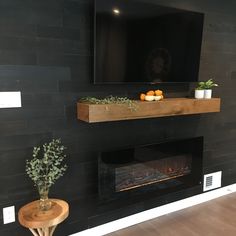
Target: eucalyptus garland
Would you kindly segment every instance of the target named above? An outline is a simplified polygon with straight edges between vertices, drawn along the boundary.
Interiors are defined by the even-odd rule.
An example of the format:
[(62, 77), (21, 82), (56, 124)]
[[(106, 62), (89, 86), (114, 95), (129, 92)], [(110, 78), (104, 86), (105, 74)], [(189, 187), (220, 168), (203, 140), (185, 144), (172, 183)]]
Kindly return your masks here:
[(80, 102), (85, 102), (93, 104), (114, 104), (127, 105), (129, 109), (133, 110), (137, 110), (138, 106), (137, 107), (137, 102), (126, 97), (122, 97), (114, 96), (110, 95), (110, 96), (100, 99), (101, 98), (91, 97), (85, 97), (80, 99)]
[(43, 146), (41, 147), (34, 147), (33, 150), (33, 158), (30, 160), (26, 160), (26, 172), (30, 178), (31, 178), (35, 185), (39, 188), (42, 186), (46, 188), (48, 188), (54, 184), (57, 179), (63, 175), (67, 168), (67, 164), (63, 164), (64, 159), (66, 156), (64, 153), (65, 148), (61, 143), (60, 139), (53, 139), (51, 142), (43, 144)]

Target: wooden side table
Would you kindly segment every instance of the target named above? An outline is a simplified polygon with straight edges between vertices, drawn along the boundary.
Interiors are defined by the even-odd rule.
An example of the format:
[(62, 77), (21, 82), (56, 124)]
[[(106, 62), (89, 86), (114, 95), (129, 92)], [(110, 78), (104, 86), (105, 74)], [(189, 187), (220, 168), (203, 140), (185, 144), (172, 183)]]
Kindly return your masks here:
[(52, 206), (50, 210), (46, 211), (40, 211), (39, 208), (39, 201), (35, 201), (28, 204), (24, 206), (19, 210), (18, 215), (18, 219), (21, 225), (27, 228), (31, 231), (34, 236), (52, 236), (55, 230), (56, 226), (62, 222), (68, 217), (69, 213), (69, 208), (68, 203), (62, 200), (56, 199), (50, 199), (52, 202)]

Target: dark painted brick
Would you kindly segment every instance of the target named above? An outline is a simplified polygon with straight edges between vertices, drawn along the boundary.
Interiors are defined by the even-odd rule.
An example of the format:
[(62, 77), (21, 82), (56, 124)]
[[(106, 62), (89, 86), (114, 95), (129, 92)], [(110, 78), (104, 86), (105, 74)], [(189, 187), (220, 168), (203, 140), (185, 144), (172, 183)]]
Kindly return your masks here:
[(7, 136), (16, 134), (20, 134), (26, 130), (27, 130), (28, 126), (27, 121), (23, 120), (15, 120), (11, 121), (5, 122), (0, 122), (0, 128), (2, 137), (3, 136)]
[(51, 138), (51, 134), (49, 133), (41, 133), (43, 134), (38, 133), (40, 134), (26, 135), (20, 135), (4, 137), (4, 139), (1, 139), (0, 142), (0, 151), (8, 150), (12, 150), (16, 149), (34, 147), (32, 146), (39, 145), (44, 140), (48, 140)]
[(20, 85), (20, 81), (14, 80), (16, 81), (12, 80), (4, 79), (5, 80), (1, 80), (0, 85), (0, 91), (20, 91), (21, 89)]
[(26, 79), (37, 82), (39, 80), (51, 81), (52, 80), (70, 80), (70, 70), (69, 68), (64, 66), (60, 67), (41, 66), (21, 65), (23, 66), (15, 65), (0, 65), (0, 81), (1, 83), (1, 79), (5, 79), (12, 80), (10, 79), (19, 80), (21, 79), (26, 80)]
[(0, 50), (11, 50), (26, 51), (35, 51), (36, 45), (36, 40), (32, 38), (28, 38), (20, 37), (19, 38), (15, 37), (0, 37)]
[(236, 71), (232, 71), (234, 72), (231, 72), (231, 79), (236, 79)]
[(50, 80), (52, 81), (46, 82), (45, 80), (33, 81), (27, 80), (29, 79), (23, 80), (10, 80), (8, 83), (8, 79), (2, 79), (0, 82), (1, 86), (0, 91), (19, 91), (23, 92), (22, 101), (24, 98), (24, 92), (31, 93), (38, 93), (53, 92), (51, 93), (58, 91), (58, 83), (54, 81)]
[(23, 8), (40, 9), (54, 9), (56, 10), (61, 9), (62, 5), (64, 1), (63, 0), (59, 0), (41, 1), (27, 1), (27, 5), (26, 3), (21, 1), (22, 0), (1, 0), (0, 5), (2, 7), (18, 7)]
[(27, 121), (33, 119), (41, 119), (64, 118), (65, 116), (65, 111), (63, 106), (59, 107), (47, 108), (41, 108), (36, 106), (33, 108), (24, 108), (24, 104), (23, 106), (22, 104), (23, 108), (2, 109), (0, 109), (0, 121), (11, 121), (15, 119), (15, 115), (16, 116), (21, 120), (22, 119), (26, 119)]
[(1, 189), (3, 189), (3, 193), (5, 189), (6, 190), (6, 194), (7, 200), (1, 203), (2, 206), (3, 204), (6, 206), (12, 205), (13, 201), (16, 205), (18, 201), (24, 201), (26, 198), (28, 202), (31, 199), (36, 199), (38, 198), (38, 194), (34, 186), (33, 187), (33, 183), (29, 178), (29, 177), (24, 174), (25, 175), (16, 175), (9, 177), (1, 177), (0, 184), (5, 186)]
[(2, 230), (0, 230), (0, 235), (5, 235), (3, 236), (7, 235), (6, 236), (8, 235), (15, 236), (31, 236), (32, 234), (29, 230), (21, 226), (16, 227), (18, 228), (12, 229), (6, 228)]
[(81, 29), (87, 28), (92, 26), (92, 22), (90, 17), (89, 16), (85, 14), (79, 15), (72, 15), (69, 13), (65, 13), (63, 19), (63, 26), (67, 27), (78, 28), (83, 28)]
[[(66, 131), (66, 130), (68, 127), (68, 126), (65, 120), (61, 118), (60, 120), (57, 116), (54, 117), (50, 119), (42, 118), (34, 119), (30, 119), (28, 123), (28, 129), (29, 129), (31, 133), (37, 133), (41, 131), (42, 132), (51, 132), (55, 131), (59, 129)], [(59, 136), (58, 138), (60, 138)]]
[(87, 28), (91, 27), (92, 23), (92, 19), (91, 18), (93, 14), (93, 7), (92, 2), (91, 0), (85, 3), (82, 3), (74, 1), (66, 1), (65, 3), (63, 21), (63, 26), (77, 28)]
[(82, 13), (86, 12), (92, 7), (93, 1), (91, 0), (85, 1), (81, 1), (67, 0), (66, 2), (65, 0), (64, 7), (65, 11), (67, 11), (73, 14), (77, 14), (80, 15)]
[(7, 24), (7, 23), (14, 24), (20, 24), (18, 23), (25, 24), (37, 24), (51, 26), (61, 26), (62, 24), (62, 9), (55, 9), (55, 12), (51, 9), (34, 9), (26, 7), (25, 8), (14, 6), (10, 7), (6, 6), (7, 7), (1, 7), (0, 10), (0, 18), (1, 22)]
[(26, 107), (32, 107), (32, 108), (36, 106), (40, 106), (41, 108), (44, 107), (48, 107), (46, 108), (53, 106), (53, 99), (51, 94), (47, 93), (38, 93), (40, 92), (35, 93), (29, 92), (31, 93), (23, 93), (22, 96), (22, 100), (25, 108)]
[[(8, 202), (9, 201), (8, 198), (7, 189), (4, 188), (5, 182), (3, 182), (0, 187), (1, 187), (2, 191), (1, 189), (0, 196), (1, 205), (2, 204), (4, 204)], [(2, 179), (4, 179), (3, 177)], [(0, 219), (2, 219), (1, 217)]]
[(76, 40), (80, 40), (81, 38), (80, 34), (81, 30), (79, 29), (70, 28), (62, 27), (51, 27), (41, 26), (37, 26), (37, 36), (41, 38), (58, 39), (65, 39)]
[(48, 92), (54, 92), (58, 91), (58, 83), (52, 80), (48, 81), (45, 81), (44, 79), (36, 81), (26, 79), (28, 80), (21, 80), (19, 83), (19, 90), (23, 92), (41, 92), (39, 93)]
[[(35, 200), (33, 199), (38, 199), (39, 197), (37, 190), (33, 183), (26, 174), (22, 175), (18, 175), (13, 177), (11, 177), (10, 181), (8, 181), (9, 186), (12, 186), (8, 188), (8, 198), (9, 202), (13, 202), (21, 200), (22, 201), (25, 199), (30, 199)], [(20, 183), (14, 186), (14, 182), (17, 182)]]
[(62, 53), (68, 54), (69, 53), (80, 54), (85, 55), (89, 55), (89, 54), (91, 50), (89, 46), (89, 42), (83, 42), (75, 40), (57, 39), (40, 38), (38, 39), (37, 40), (37, 50), (41, 52), (45, 51), (49, 52)]
[(220, 33), (225, 32), (229, 33), (230, 32), (235, 33), (236, 31), (236, 26), (235, 24), (225, 23), (222, 18), (222, 22), (217, 23), (213, 22), (212, 22), (208, 24), (206, 24), (205, 29), (208, 32), (215, 32), (219, 33), (220, 31)]
[(86, 57), (80, 55), (74, 54), (76, 55), (70, 54), (63, 54), (52, 52), (47, 53), (45, 52), (38, 52), (37, 55), (37, 60), (39, 65), (43, 65), (43, 66), (47, 65), (52, 66), (79, 66), (81, 61)]
[(111, 212), (108, 212), (104, 214), (95, 215), (94, 217), (90, 217), (88, 222), (89, 224), (89, 228), (94, 227), (97, 225), (103, 224), (102, 222), (108, 223), (109, 222), (116, 219), (118, 214), (120, 218), (124, 218), (122, 217), (133, 214), (140, 212), (144, 210), (143, 206), (140, 204), (136, 204), (138, 205), (132, 205), (123, 209), (115, 209)]
[(36, 26), (34, 25), (29, 25), (31, 24), (26, 25), (18, 24), (12, 24), (8, 22), (7, 23), (0, 22), (0, 35), (3, 36), (20, 37), (25, 38), (29, 38), (34, 39), (32, 38), (36, 37)]
[(68, 235), (73, 234), (74, 234), (80, 231), (86, 230), (88, 227), (87, 218), (84, 219), (79, 221), (74, 221), (70, 223), (68, 223), (64, 226), (64, 230), (66, 231), (59, 232), (60, 234), (60, 236), (64, 236), (64, 232), (68, 232), (70, 234)]
[(30, 52), (26, 52), (11, 50), (1, 50), (0, 53), (0, 64), (7, 65), (35, 65), (36, 63), (36, 53)]
[(3, 152), (1, 152), (0, 157), (1, 164), (2, 164), (0, 168), (1, 170), (0, 175), (1, 177), (8, 176), (13, 176), (17, 174), (21, 174), (24, 173), (25, 169), (25, 161), (26, 159), (30, 159), (32, 155), (33, 148), (30, 147), (30, 148), (10, 150), (6, 150)]

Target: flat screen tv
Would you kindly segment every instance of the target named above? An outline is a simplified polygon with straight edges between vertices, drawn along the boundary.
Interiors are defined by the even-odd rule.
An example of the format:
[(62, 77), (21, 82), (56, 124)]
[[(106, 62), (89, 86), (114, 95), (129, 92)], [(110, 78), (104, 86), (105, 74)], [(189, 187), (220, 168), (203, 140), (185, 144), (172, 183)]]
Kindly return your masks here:
[(143, 0), (95, 0), (94, 37), (94, 83), (98, 84), (111, 83), (148, 83), (171, 82), (194, 82), (198, 80), (198, 75), (200, 59), (202, 37), (204, 14), (186, 10), (163, 6)]

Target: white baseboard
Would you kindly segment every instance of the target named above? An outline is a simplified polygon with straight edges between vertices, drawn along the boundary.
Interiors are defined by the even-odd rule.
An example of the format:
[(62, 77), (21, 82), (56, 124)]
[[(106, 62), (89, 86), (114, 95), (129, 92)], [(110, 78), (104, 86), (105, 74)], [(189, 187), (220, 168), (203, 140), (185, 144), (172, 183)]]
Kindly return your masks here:
[(121, 229), (140, 223), (160, 216), (173, 212), (187, 208), (219, 197), (235, 192), (236, 192), (236, 183), (228, 186), (221, 188), (208, 192), (203, 193), (198, 195), (181, 200), (168, 204), (148, 210), (123, 218), (89, 229), (82, 231), (70, 236), (102, 236)]

